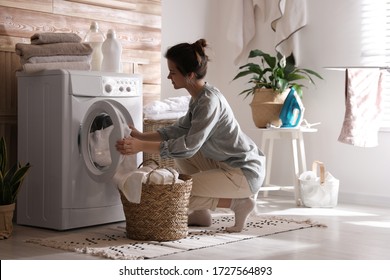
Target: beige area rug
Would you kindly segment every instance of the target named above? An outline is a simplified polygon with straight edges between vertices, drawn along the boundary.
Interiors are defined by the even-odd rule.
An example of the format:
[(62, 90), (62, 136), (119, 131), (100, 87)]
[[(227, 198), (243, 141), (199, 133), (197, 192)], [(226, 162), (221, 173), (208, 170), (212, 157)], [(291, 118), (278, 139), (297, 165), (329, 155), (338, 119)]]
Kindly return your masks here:
[(291, 231), (315, 227), (324, 227), (326, 226), (307, 220), (300, 221), (278, 217), (257, 216), (252, 215), (248, 218), (246, 228), (240, 233), (229, 233), (225, 231), (226, 227), (234, 224), (234, 216), (230, 215), (221, 215), (219, 216), (213, 216), (213, 224), (209, 227), (189, 227), (188, 237), (180, 240), (164, 242), (148, 241), (136, 241), (126, 238), (125, 227), (121, 227), (117, 226), (109, 228), (91, 230), (81, 233), (73, 233), (42, 239), (35, 239), (27, 240), (26, 242), (38, 244), (44, 246), (98, 256), (110, 259), (132, 260), (137, 259), (153, 259), (161, 256), (170, 255), (186, 251), (224, 245), (225, 244)]

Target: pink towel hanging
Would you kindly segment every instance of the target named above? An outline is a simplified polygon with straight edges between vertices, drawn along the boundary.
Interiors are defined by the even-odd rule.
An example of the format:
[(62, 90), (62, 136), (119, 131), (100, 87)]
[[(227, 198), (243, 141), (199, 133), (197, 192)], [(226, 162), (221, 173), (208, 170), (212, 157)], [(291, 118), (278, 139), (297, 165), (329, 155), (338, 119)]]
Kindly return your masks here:
[(385, 70), (380, 70), (380, 68), (352, 68), (346, 70), (346, 76), (345, 101), (346, 108), (344, 120), (340, 135), (338, 141), (348, 144), (360, 147), (374, 147), (378, 145), (378, 133), (380, 126), (382, 107), (383, 75)]

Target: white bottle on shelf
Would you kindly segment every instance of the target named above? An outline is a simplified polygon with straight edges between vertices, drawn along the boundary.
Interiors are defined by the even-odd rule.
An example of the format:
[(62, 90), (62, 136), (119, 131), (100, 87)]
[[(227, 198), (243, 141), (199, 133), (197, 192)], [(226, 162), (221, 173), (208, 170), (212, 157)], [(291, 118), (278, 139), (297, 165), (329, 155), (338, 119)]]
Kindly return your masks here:
[(91, 58), (91, 70), (96, 71), (100, 71), (103, 58), (102, 49), (102, 45), (105, 39), (104, 35), (99, 29), (98, 23), (94, 21), (94, 22), (91, 23), (90, 28), (84, 39), (84, 42), (89, 44), (92, 48), (93, 50)]
[(102, 71), (113, 72), (118, 72), (118, 73), (122, 72), (122, 66), (121, 59), (122, 51), (122, 47), (119, 41), (117, 40), (115, 31), (111, 29), (109, 29), (107, 33), (107, 37), (102, 46), (103, 59), (102, 64)]

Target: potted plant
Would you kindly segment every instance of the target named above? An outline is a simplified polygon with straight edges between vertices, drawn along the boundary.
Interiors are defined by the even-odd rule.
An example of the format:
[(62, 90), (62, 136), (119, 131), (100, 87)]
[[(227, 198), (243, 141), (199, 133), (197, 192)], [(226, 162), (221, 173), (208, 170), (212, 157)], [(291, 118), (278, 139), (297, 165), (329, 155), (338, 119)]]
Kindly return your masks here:
[(250, 51), (248, 58), (250, 59), (260, 57), (260, 63), (255, 63), (251, 62), (239, 67), (240, 71), (233, 80), (251, 75), (249, 82), (253, 86), (238, 93), (246, 97), (253, 94), (253, 99), (251, 104), (252, 110), (252, 116), (257, 127), (266, 127), (268, 123), (279, 122), (279, 114), (285, 99), (292, 87), (300, 98), (303, 94), (304, 84), (299, 82), (306, 81), (315, 85), (313, 78), (323, 79), (318, 73), (312, 70), (296, 67), (293, 54), (287, 57), (283, 56), (278, 52), (273, 56), (257, 49)]
[(30, 167), (29, 163), (23, 166), (19, 163), (16, 164), (11, 168), (7, 170), (8, 162), (6, 144), (5, 139), (2, 137), (0, 140), (0, 239), (7, 239), (11, 235), (13, 228), (12, 220), (15, 208), (15, 204), (18, 192), (28, 171)]

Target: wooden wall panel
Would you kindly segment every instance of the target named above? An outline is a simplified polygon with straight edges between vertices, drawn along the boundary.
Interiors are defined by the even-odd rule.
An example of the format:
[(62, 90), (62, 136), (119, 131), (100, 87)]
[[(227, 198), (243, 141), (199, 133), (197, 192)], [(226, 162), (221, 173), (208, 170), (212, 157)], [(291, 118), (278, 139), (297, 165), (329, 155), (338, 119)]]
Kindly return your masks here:
[(4, 137), (6, 141), (10, 160), (10, 165), (12, 165), (16, 162), (17, 154), (17, 98), (16, 79), (15, 72), (20, 66), (19, 59), (14, 52), (0, 52), (0, 123), (0, 137)]
[(5, 118), (9, 120), (17, 114), (17, 95), (13, 94), (16, 92), (16, 78), (15, 74), (16, 70), (20, 67), (19, 58), (14, 52), (0, 52), (0, 82), (0, 118)]
[(143, 75), (143, 82), (144, 104), (160, 99), (161, 80), (161, 0), (116, 0), (112, 1), (96, 0), (1, 0), (0, 5), (0, 135), (5, 137), (9, 148), (11, 161), (16, 162), (17, 142), (17, 95), (15, 71), (20, 68), (19, 58), (14, 52), (16, 43), (30, 43), (30, 38), (34, 33), (43, 32), (73, 32), (83, 38), (88, 31), (92, 21), (97, 21), (104, 34), (109, 29), (115, 29), (123, 48), (122, 60), (124, 61), (124, 69), (128, 72), (135, 70)]
[[(124, 67), (124, 69), (137, 69), (144, 77), (144, 82), (153, 85), (160, 85), (161, 81), (160, 75), (161, 59), (161, 5), (160, 1), (129, 0), (125, 1), (100, 1), (80, 0), (75, 1), (53, 0), (40, 0), (36, 1), (18, 0), (16, 1), (2, 1), (0, 5), (1, 12), (0, 17), (0, 50), (12, 51), (17, 42), (29, 43), (30, 36), (38, 32), (74, 32), (83, 38), (89, 29), (90, 23), (94, 20), (98, 21), (101, 30), (105, 32), (109, 29), (115, 29), (123, 48), (122, 60), (126, 63), (134, 63), (141, 62), (140, 67)], [(123, 2), (123, 8), (130, 5), (130, 9), (123, 10), (98, 6), (100, 2), (116, 3), (117, 7)], [(160, 94), (150, 93), (156, 100)]]
[[(149, 103), (155, 100), (159, 100), (160, 92), (161, 92), (161, 88), (159, 85), (145, 84), (143, 86), (143, 99), (144, 105)], [(158, 98), (158, 99), (156, 98), (157, 96)]]
[(66, 0), (69, 2), (81, 3), (85, 4), (94, 5), (99, 7), (103, 7), (112, 8), (123, 10), (135, 10), (136, 8), (136, 4), (130, 3), (129, 1), (113, 0), (108, 0), (110, 1), (104, 0)]
[[(142, 13), (136, 9), (133, 10), (122, 10), (104, 7), (100, 7), (96, 6), (93, 10), (93, 13), (90, 12), (91, 9), (89, 5), (78, 3), (73, 3), (68, 1), (58, 0), (53, 0), (53, 13), (55, 14), (79, 17), (91, 20), (102, 21), (106, 21), (119, 23), (132, 25), (144, 27), (156, 28), (161, 29), (161, 15), (148, 14)], [(111, 1), (103, 0), (109, 4), (113, 2)], [(138, 6), (136, 4), (132, 4), (135, 8)], [(85, 0), (79, 0), (76, 2), (81, 2)]]
[[(58, 1), (70, 2), (74, 2), (88, 4), (97, 7), (109, 7), (114, 8), (121, 10), (132, 10), (133, 7), (135, 7), (135, 11), (148, 15), (154, 15), (161, 16), (161, 0), (116, 0), (118, 1), (110, 0), (60, 0)], [(39, 11), (52, 12), (52, 5), (55, 0), (1, 0), (0, 6), (7, 7), (12, 7), (22, 9)], [(120, 2), (123, 2), (122, 9), (121, 8)], [(110, 5), (110, 2), (116, 5)], [(130, 9), (127, 7), (131, 7)]]
[[(95, 19), (81, 18), (76, 21), (73, 17), (48, 13), (15, 9), (16, 8), (2, 8), (2, 12), (0, 18), (0, 26), (4, 26), (0, 30), (0, 35), (4, 35), (24, 38), (28, 38), (35, 33), (40, 32), (72, 32), (77, 34), (82, 38), (84, 38), (89, 29), (91, 22)], [(161, 53), (161, 29), (133, 25), (129, 25), (121, 23), (104, 21), (98, 21), (100, 29), (105, 33), (110, 29), (114, 29), (124, 49), (135, 49), (155, 51)]]
[(6, 7), (10, 7), (29, 10), (32, 11), (52, 12), (52, 0), (35, 0), (31, 1), (21, 0), (2, 0), (0, 4), (0, 9), (2, 9), (1, 6)]

